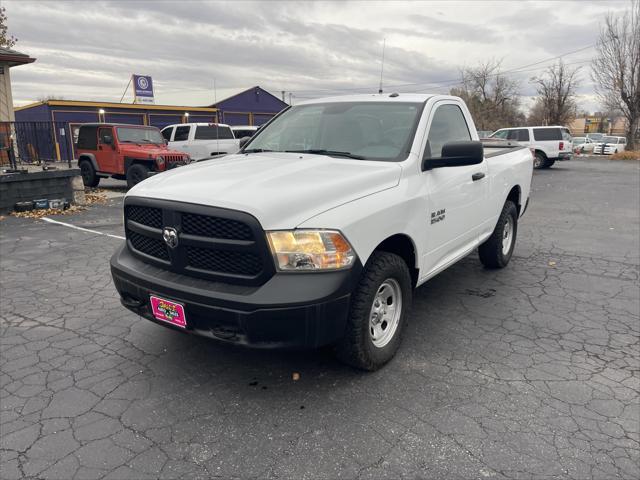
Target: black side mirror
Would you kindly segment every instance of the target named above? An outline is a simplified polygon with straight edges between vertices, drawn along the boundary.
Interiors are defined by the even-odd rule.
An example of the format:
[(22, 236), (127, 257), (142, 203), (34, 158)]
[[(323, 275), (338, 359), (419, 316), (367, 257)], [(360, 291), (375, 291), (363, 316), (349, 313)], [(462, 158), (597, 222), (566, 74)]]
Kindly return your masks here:
[(167, 145), (168, 145), (169, 141), (165, 138), (164, 140), (164, 144)]
[(112, 136), (105, 135), (104, 137), (103, 135), (103, 140), (102, 138), (104, 144), (111, 145), (113, 144), (113, 140)]
[(246, 145), (251, 138), (252, 137), (246, 136), (244, 137), (242, 137), (239, 141), (239, 147), (242, 148)]
[(442, 148), (441, 157), (437, 158), (424, 158), (422, 164), (422, 171), (430, 170), (436, 168), (461, 166), (472, 165), (482, 163), (484, 159), (483, 144), (479, 141), (456, 141), (447, 143)]

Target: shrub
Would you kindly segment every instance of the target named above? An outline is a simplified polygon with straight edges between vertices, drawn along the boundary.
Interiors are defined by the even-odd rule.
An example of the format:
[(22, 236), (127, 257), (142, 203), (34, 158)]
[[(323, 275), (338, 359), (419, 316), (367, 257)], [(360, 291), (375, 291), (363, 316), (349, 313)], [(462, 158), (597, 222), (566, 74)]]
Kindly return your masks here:
[(640, 151), (624, 151), (622, 152), (616, 153), (612, 155), (611, 159), (618, 160), (640, 160)]

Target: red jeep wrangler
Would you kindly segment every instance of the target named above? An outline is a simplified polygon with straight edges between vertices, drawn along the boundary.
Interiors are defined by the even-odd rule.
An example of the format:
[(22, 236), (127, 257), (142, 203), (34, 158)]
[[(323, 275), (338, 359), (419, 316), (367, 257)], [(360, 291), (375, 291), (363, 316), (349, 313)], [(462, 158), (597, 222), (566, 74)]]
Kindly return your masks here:
[(85, 185), (91, 187), (97, 186), (101, 177), (112, 177), (118, 179), (126, 179), (129, 188), (147, 178), (150, 172), (160, 172), (191, 162), (189, 154), (169, 149), (159, 129), (155, 127), (123, 124), (115, 124), (100, 123), (80, 125), (76, 147), (79, 168)]

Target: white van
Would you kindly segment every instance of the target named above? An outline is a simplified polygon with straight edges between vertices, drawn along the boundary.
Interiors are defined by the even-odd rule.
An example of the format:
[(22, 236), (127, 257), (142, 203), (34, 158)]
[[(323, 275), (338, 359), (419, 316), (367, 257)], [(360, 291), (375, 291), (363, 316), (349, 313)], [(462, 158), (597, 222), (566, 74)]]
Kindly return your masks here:
[(595, 144), (593, 151), (594, 154), (614, 154), (620, 152), (625, 151), (626, 147), (627, 141), (626, 137), (612, 136), (604, 136), (601, 141)]
[(560, 126), (536, 126), (530, 127), (507, 128), (498, 130), (491, 135), (490, 138), (499, 138), (509, 140), (516, 141), (521, 145), (530, 147), (534, 152), (534, 168), (538, 169), (551, 167), (557, 161), (562, 161), (571, 160), (572, 156), (572, 138), (568, 128)]
[(217, 123), (185, 123), (181, 124), (170, 125), (162, 129), (162, 134), (167, 141), (170, 148), (183, 151), (188, 153), (192, 159), (199, 160), (225, 154), (236, 153), (239, 149), (239, 143), (229, 125)]

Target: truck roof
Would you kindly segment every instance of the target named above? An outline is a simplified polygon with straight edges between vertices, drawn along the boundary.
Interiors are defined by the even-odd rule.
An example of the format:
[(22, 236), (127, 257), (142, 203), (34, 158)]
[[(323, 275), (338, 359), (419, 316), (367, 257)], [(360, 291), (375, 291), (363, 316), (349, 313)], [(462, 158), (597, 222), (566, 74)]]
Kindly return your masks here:
[(447, 95), (422, 94), (410, 93), (393, 93), (374, 94), (364, 94), (346, 95), (330, 97), (326, 97), (308, 100), (298, 103), (298, 105), (303, 105), (319, 103), (336, 102), (367, 102), (365, 101), (378, 102), (384, 101), (393, 102), (416, 102), (423, 103), (435, 96), (442, 97), (442, 99), (454, 99), (459, 100), (459, 98)]
[(99, 123), (93, 122), (88, 123), (82, 123), (79, 127), (105, 127), (114, 126), (123, 127), (146, 128), (157, 128), (157, 127), (150, 125), (129, 124), (125, 123), (121, 123), (103, 122)]
[(167, 126), (162, 128), (177, 126), (193, 126), (191, 125), (200, 126), (212, 126), (216, 125), (220, 127), (227, 127), (231, 128), (230, 125), (222, 123), (208, 122), (185, 122), (187, 123), (172, 124), (168, 125)]

